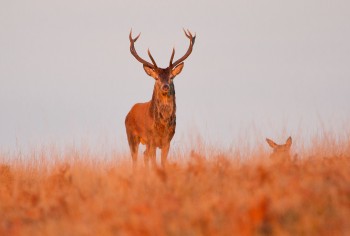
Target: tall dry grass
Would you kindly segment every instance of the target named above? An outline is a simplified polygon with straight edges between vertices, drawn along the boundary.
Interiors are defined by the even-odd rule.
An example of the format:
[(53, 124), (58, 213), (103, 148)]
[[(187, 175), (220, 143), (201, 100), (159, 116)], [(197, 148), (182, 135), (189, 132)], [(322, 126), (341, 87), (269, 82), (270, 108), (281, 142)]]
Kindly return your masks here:
[(4, 154), (0, 158), (2, 163), (0, 167), (0, 235), (350, 235), (350, 141), (334, 142), (315, 140), (314, 150), (308, 149), (298, 153), (297, 160), (292, 162), (285, 162), (270, 160), (266, 152), (260, 151), (244, 160), (230, 153), (214, 151), (209, 154), (201, 152), (200, 149), (170, 157), (171, 162), (166, 169), (144, 169), (141, 161), (137, 171), (132, 171), (130, 159), (122, 160), (102, 159), (87, 152), (72, 151), (60, 157), (60, 153), (45, 150), (31, 154), (10, 157)]

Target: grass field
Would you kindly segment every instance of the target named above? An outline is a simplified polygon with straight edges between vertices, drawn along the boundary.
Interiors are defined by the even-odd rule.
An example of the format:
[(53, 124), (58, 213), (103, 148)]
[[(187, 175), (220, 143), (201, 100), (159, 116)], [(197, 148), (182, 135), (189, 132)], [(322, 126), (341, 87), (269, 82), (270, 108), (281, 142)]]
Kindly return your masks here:
[(324, 140), (318, 140), (319, 145), (299, 153), (294, 161), (278, 161), (270, 159), (268, 153), (260, 151), (245, 159), (239, 158), (233, 154), (216, 151), (207, 154), (195, 149), (182, 154), (181, 159), (170, 155), (170, 163), (166, 169), (145, 169), (141, 158), (139, 167), (136, 171), (132, 170), (130, 157), (121, 158), (116, 154), (115, 160), (98, 158), (82, 151), (73, 151), (60, 157), (60, 153), (45, 151), (19, 157), (1, 155), (0, 178), (0, 235), (350, 235), (350, 140), (335, 144)]

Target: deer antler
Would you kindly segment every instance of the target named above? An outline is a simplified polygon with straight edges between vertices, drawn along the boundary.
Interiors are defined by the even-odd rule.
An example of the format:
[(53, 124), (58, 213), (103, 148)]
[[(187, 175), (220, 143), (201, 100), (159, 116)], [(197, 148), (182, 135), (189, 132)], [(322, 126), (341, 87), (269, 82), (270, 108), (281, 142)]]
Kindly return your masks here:
[(188, 49), (185, 55), (173, 63), (172, 62), (175, 54), (175, 50), (173, 47), (173, 49), (169, 65), (170, 68), (172, 68), (174, 67), (183, 61), (191, 54), (193, 47), (193, 46), (195, 42), (196, 35), (192, 36), (192, 34), (187, 28), (187, 32), (184, 28), (183, 30), (185, 34), (186, 36), (186, 37), (190, 39), (190, 44)]
[(143, 59), (138, 55), (134, 46), (134, 44), (137, 40), (140, 37), (141, 33), (137, 36), (134, 38), (132, 38), (132, 28), (129, 35), (130, 45), (130, 51), (133, 56), (140, 62), (144, 65), (146, 65), (154, 69), (157, 68), (158, 68), (156, 63), (150, 52), (149, 48), (148, 50), (148, 54), (150, 58), (153, 63), (153, 64), (150, 63)]

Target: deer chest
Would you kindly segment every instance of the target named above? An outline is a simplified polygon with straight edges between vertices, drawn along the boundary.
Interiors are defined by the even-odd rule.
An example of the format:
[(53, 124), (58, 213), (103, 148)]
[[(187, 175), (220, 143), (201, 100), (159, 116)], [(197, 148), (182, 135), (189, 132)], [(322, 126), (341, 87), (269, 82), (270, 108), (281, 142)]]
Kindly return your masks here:
[(164, 145), (169, 143), (175, 134), (176, 122), (175, 116), (174, 118), (170, 120), (167, 122), (162, 123), (160, 122), (155, 122), (154, 126), (153, 135), (152, 134), (153, 141), (156, 145), (156, 146), (161, 148)]

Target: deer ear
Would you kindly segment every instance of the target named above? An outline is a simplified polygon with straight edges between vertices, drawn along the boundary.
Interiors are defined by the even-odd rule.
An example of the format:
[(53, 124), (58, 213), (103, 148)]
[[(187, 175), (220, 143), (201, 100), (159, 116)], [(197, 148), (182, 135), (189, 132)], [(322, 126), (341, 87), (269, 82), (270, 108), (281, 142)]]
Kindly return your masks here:
[(174, 68), (172, 70), (172, 72), (171, 72), (174, 77), (179, 74), (180, 74), (183, 68), (184, 64), (184, 62), (183, 62), (179, 64)]
[(266, 140), (270, 147), (273, 148), (277, 147), (277, 144), (273, 141), (267, 138), (266, 139)]
[(150, 67), (146, 65), (143, 65), (143, 67), (146, 73), (150, 76), (156, 79), (157, 79), (156, 73), (153, 68)]
[(292, 139), (290, 136), (286, 141), (286, 145), (289, 147), (291, 147), (292, 143)]

